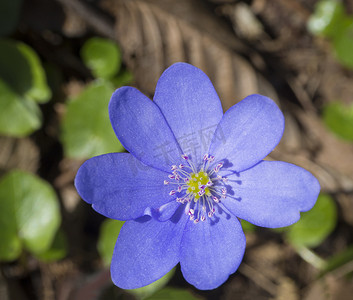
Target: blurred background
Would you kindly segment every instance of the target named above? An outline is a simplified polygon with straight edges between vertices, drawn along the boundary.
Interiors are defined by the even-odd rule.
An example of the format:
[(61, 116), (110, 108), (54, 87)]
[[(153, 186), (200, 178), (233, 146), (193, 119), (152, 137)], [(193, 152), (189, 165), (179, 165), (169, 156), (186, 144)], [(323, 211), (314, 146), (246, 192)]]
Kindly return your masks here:
[[(108, 0), (0, 0), (0, 300), (185, 299), (307, 299), (352, 299), (353, 285), (353, 2), (348, 0)], [(107, 106), (113, 90), (124, 85), (133, 85), (149, 96), (153, 96), (155, 85), (163, 70), (178, 60), (188, 62), (202, 69), (212, 80), (226, 110), (249, 94), (259, 93), (274, 99), (284, 112), (286, 123), (285, 133), (279, 145), (270, 155), (271, 159), (287, 161), (308, 169), (320, 180), (322, 192), (312, 211), (302, 214), (302, 220), (287, 228), (273, 230), (262, 228), (243, 222), (247, 238), (247, 248), (242, 266), (223, 285), (212, 291), (199, 291), (184, 280), (178, 266), (154, 284), (137, 290), (126, 291), (113, 286), (109, 272), (112, 249), (123, 222), (105, 219), (80, 199), (72, 183), (78, 168), (86, 159), (104, 153), (125, 151), (114, 134), (109, 122)]]

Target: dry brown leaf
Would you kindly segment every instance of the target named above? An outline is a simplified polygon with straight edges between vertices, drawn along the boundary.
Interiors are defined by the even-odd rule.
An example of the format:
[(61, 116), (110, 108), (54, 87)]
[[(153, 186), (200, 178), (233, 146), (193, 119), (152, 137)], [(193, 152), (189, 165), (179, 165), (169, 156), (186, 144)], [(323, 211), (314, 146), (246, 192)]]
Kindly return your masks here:
[(0, 175), (12, 169), (20, 169), (26, 171), (35, 173), (37, 171), (39, 162), (39, 150), (32, 140), (28, 138), (19, 139), (7, 137), (0, 137)]
[(204, 2), (196, 0), (190, 1), (163, 1), (121, 0), (116, 2), (116, 35), (124, 53), (124, 60), (133, 72), (137, 85), (149, 94), (153, 93), (156, 83), (163, 70), (173, 63), (179, 61), (186, 61), (200, 68), (209, 75), (222, 101), (225, 110), (248, 95), (254, 93), (261, 93), (277, 100), (277, 96), (271, 85), (242, 57), (237, 52), (246, 51), (242, 45), (228, 29), (213, 14), (209, 14)]
[(338, 279), (329, 275), (316, 281), (308, 288), (303, 299), (306, 300), (315, 300), (319, 299), (326, 300), (345, 300), (352, 299), (353, 291), (353, 284), (352, 280), (348, 280), (344, 278), (340, 278)]
[(287, 277), (280, 277), (278, 281), (279, 281), (278, 287), (277, 290), (277, 294), (274, 300), (299, 300), (299, 293), (298, 288), (296, 284), (291, 278)]

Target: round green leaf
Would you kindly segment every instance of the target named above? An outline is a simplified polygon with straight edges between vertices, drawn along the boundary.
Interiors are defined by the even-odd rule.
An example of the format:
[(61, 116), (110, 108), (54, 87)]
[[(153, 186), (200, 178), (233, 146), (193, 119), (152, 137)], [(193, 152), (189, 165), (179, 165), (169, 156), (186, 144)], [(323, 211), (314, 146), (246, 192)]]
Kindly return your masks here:
[(20, 255), (22, 247), (20, 239), (17, 234), (17, 230), (16, 221), (14, 220), (15, 210), (11, 197), (7, 197), (7, 189), (12, 188), (4, 186), (3, 179), (0, 183), (0, 246), (0, 261), (3, 260), (8, 261), (15, 260)]
[(196, 300), (200, 299), (196, 297), (189, 292), (190, 291), (180, 289), (172, 288), (163, 288), (151, 296), (145, 299), (148, 300), (166, 300), (164, 299), (173, 300), (181, 300), (179, 299), (186, 300)]
[(119, 73), (116, 77), (112, 78), (111, 81), (115, 88), (116, 87), (120, 87), (125, 85), (129, 85), (133, 80), (133, 74), (127, 70), (123, 70), (125, 71), (119, 72)]
[(106, 219), (102, 224), (100, 228), (100, 233), (97, 246), (98, 250), (99, 253), (105, 265), (108, 266), (110, 265), (112, 257), (115, 244), (120, 231), (124, 223), (125, 222), (121, 221), (110, 219)]
[(51, 96), (51, 92), (46, 82), (46, 77), (38, 56), (30, 47), (20, 42), (3, 39), (0, 42), (0, 76), (11, 88), (14, 92), (23, 97), (31, 99), (38, 102), (43, 103), (49, 100)]
[[(60, 212), (57, 198), (55, 192), (49, 184), (36, 176), (19, 170), (14, 170), (3, 177), (0, 182), (0, 215), (1, 225), (0, 238), (1, 242), (0, 251), (0, 260), (11, 260), (17, 258), (21, 250), (20, 243), (29, 251), (36, 254), (46, 251), (50, 247), (61, 220)], [(11, 253), (15, 250), (15, 254)]]
[(30, 66), (32, 79), (32, 84), (31, 89), (27, 90), (26, 96), (40, 103), (45, 103), (50, 99), (51, 95), (51, 91), (47, 83), (46, 76), (45, 72), (37, 55), (32, 48), (22, 43), (18, 43), (17, 47), (25, 58), (26, 58)]
[(22, 98), (12, 91), (7, 85), (7, 84), (0, 79), (0, 134), (18, 137), (22, 137), (27, 135), (31, 133), (37, 129), (41, 126), (41, 113), (38, 107), (34, 102), (24, 98)]
[(345, 29), (341, 32), (337, 34), (336, 35), (333, 41), (334, 50), (338, 60), (339, 60), (341, 64), (349, 68), (353, 68), (353, 50), (352, 52), (353, 46), (353, 19), (352, 17), (349, 21), (349, 25), (345, 27)]
[(64, 117), (62, 125), (62, 133), (61, 137), (66, 155), (72, 158), (88, 158), (99, 155), (112, 152), (122, 152), (124, 149), (116, 137), (109, 120), (108, 113), (108, 106), (111, 95), (114, 91), (111, 85), (106, 82), (97, 82), (90, 85), (80, 94), (78, 98), (69, 102), (67, 107), (67, 111)]
[(22, 0), (3, 0), (1, 1), (0, 2), (0, 36), (4, 36), (12, 33), (12, 32), (15, 28), (17, 24), (20, 11), (22, 3)]
[(93, 75), (97, 78), (103, 78), (108, 79), (114, 76), (119, 70), (121, 66), (121, 56), (120, 51), (117, 45), (112, 41), (102, 38), (95, 37), (88, 40), (84, 45), (81, 50), (81, 55), (84, 62), (87, 66), (91, 70)]
[(343, 5), (341, 2), (334, 0), (320, 0), (316, 5), (314, 13), (308, 20), (308, 30), (316, 35), (320, 35), (328, 37), (333, 37), (341, 30), (342, 24), (346, 18), (346, 16)]
[(57, 261), (64, 258), (67, 254), (67, 247), (68, 249), (66, 237), (63, 231), (62, 230), (58, 230), (51, 245), (47, 250), (36, 255), (39, 260), (46, 262), (50, 262)]
[(241, 225), (244, 232), (254, 232), (256, 230), (256, 226), (253, 224), (247, 221), (242, 219), (241, 221)]
[(323, 114), (323, 120), (326, 126), (338, 136), (344, 139), (349, 141), (353, 141), (353, 105), (349, 106), (345, 106), (340, 102), (332, 102), (324, 107)]
[[(26, 58), (21, 52), (18, 48), (18, 43), (14, 41), (6, 39), (0, 39), (0, 77), (18, 94), (23, 96), (31, 89), (32, 85), (32, 79), (30, 65)], [(20, 72), (17, 70), (21, 70)]]
[(334, 229), (336, 225), (337, 221), (337, 213), (336, 206), (332, 198), (328, 195), (324, 194), (320, 194), (314, 207), (310, 211), (302, 213), (301, 218), (298, 222), (288, 228), (287, 235), (288, 239), (290, 243), (297, 247), (315, 247), (322, 243), (326, 238)]

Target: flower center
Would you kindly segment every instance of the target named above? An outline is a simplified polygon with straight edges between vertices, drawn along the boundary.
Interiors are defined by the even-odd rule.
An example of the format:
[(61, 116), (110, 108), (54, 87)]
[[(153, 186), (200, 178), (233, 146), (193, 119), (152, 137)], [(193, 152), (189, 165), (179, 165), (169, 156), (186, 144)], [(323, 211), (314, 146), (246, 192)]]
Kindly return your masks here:
[(169, 180), (164, 180), (164, 184), (177, 186), (168, 193), (172, 196), (176, 196), (176, 201), (185, 205), (185, 212), (195, 224), (201, 221), (205, 221), (207, 217), (212, 218), (215, 212), (215, 208), (219, 203), (221, 198), (225, 198), (227, 194), (227, 190), (225, 184), (228, 179), (217, 174), (223, 166), (222, 162), (215, 163), (215, 157), (208, 154), (204, 154), (203, 163), (198, 169), (187, 155), (183, 154), (182, 157), (186, 164), (174, 165), (171, 166), (172, 173), (168, 176)]
[(194, 198), (198, 200), (202, 195), (202, 194), (206, 194), (208, 196), (212, 195), (211, 194), (209, 189), (206, 184), (210, 182), (210, 178), (209, 178), (207, 173), (203, 171), (201, 171), (197, 173), (191, 173), (190, 175), (190, 179), (187, 183), (188, 186), (187, 191), (188, 194), (193, 194)]

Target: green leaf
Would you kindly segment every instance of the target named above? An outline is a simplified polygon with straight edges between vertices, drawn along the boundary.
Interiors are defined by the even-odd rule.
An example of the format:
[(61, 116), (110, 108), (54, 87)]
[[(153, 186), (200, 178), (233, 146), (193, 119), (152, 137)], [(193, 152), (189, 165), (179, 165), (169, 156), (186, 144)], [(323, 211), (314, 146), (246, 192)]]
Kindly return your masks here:
[(22, 43), (18, 43), (17, 47), (25, 58), (26, 58), (30, 66), (32, 79), (32, 87), (27, 91), (26, 96), (34, 100), (39, 103), (45, 103), (50, 99), (51, 95), (51, 91), (47, 83), (46, 76), (45, 72), (37, 55), (32, 48)]
[(109, 120), (108, 113), (108, 106), (110, 98), (114, 90), (108, 82), (96, 82), (90, 85), (80, 94), (78, 98), (69, 102), (67, 107), (67, 111), (63, 119), (61, 136), (66, 156), (73, 158), (88, 158), (102, 154), (113, 152), (122, 152), (124, 149), (116, 137)]
[(51, 92), (46, 82), (46, 77), (39, 59), (35, 52), (28, 46), (22, 43), (0, 38), (0, 134), (21, 137), (28, 135), (37, 129), (41, 126), (41, 113), (39, 107), (34, 101), (41, 103), (48, 101), (51, 96)]
[(105, 266), (109, 266), (111, 262), (112, 257), (115, 244), (120, 231), (124, 223), (125, 222), (111, 219), (106, 219), (102, 224), (100, 228), (100, 233), (97, 246), (98, 250), (99, 253), (103, 261)]
[(166, 300), (164, 299), (173, 300), (181, 300), (179, 299), (186, 300), (196, 300), (200, 299), (192, 295), (189, 291), (181, 289), (171, 288), (165, 288), (160, 290), (154, 294), (150, 297), (146, 298), (146, 300)]
[[(172, 269), (172, 270), (158, 280), (146, 286), (137, 289), (125, 290), (132, 294), (139, 299), (144, 299), (152, 295), (156, 292), (162, 289), (169, 281), (173, 276), (175, 272), (175, 268)], [(162, 298), (165, 299), (170, 299), (168, 298)]]
[(14, 92), (23, 97), (42, 103), (47, 102), (51, 96), (51, 92), (48, 86), (47, 86), (45, 73), (37, 55), (30, 47), (20, 42), (4, 39), (0, 39), (0, 76), (11, 88)]
[(332, 102), (325, 106), (323, 110), (323, 120), (326, 126), (333, 132), (338, 136), (344, 139), (349, 141), (353, 141), (353, 105), (347, 106), (344, 105), (340, 102)]
[(346, 19), (345, 11), (342, 3), (338, 1), (334, 0), (322, 0), (317, 3), (315, 9), (314, 14), (309, 18), (308, 23), (308, 30), (312, 33), (316, 35), (320, 35), (328, 37), (334, 37), (337, 33), (341, 31)]
[(28, 135), (41, 126), (41, 113), (38, 107), (34, 102), (24, 98), (22, 98), (10, 89), (5, 82), (0, 79), (0, 134), (18, 137), (22, 137)]
[(4, 180), (0, 180), (0, 242), (0, 261), (2, 260), (9, 261), (14, 260), (20, 255), (22, 248), (21, 241), (17, 233), (17, 227), (16, 222), (14, 218), (15, 212), (15, 208), (11, 198), (7, 196), (7, 195), (12, 187), (5, 187)]
[(45, 251), (36, 255), (39, 260), (46, 262), (50, 262), (57, 261), (64, 258), (67, 254), (67, 248), (68, 248), (67, 244), (67, 240), (65, 235), (63, 231), (62, 230), (58, 230), (50, 247)]
[(91, 70), (93, 75), (97, 78), (103, 78), (108, 79), (114, 76), (119, 70), (121, 66), (121, 56), (120, 51), (116, 43), (112, 41), (101, 38), (95, 37), (88, 40), (83, 46), (81, 50), (81, 56), (84, 62), (87, 66)]
[(333, 44), (336, 56), (340, 63), (345, 66), (352, 69), (353, 67), (353, 53), (352, 49), (353, 45), (353, 18), (350, 18), (347, 26), (345, 26), (344, 30), (336, 34), (336, 35), (333, 41)]
[(111, 80), (112, 83), (114, 87), (118, 88), (119, 87), (130, 84), (133, 80), (133, 74), (130, 72), (126, 70), (123, 70), (125, 71), (119, 73), (117, 76), (112, 79)]
[(247, 221), (242, 219), (241, 221), (241, 225), (244, 232), (254, 232), (256, 230), (256, 226), (253, 224)]
[(15, 28), (17, 24), (20, 11), (22, 3), (22, 0), (4, 0), (0, 1), (0, 36), (3, 36), (11, 34)]
[(14, 260), (19, 256), (22, 246), (34, 254), (38, 254), (44, 252), (50, 247), (61, 220), (60, 212), (57, 198), (55, 192), (49, 184), (36, 176), (19, 170), (14, 170), (3, 177), (0, 181), (0, 241), (0, 260)]
[(337, 221), (337, 213), (336, 206), (332, 198), (328, 195), (324, 194), (320, 194), (316, 203), (314, 207), (310, 211), (302, 213), (301, 218), (298, 222), (288, 228), (287, 235), (288, 241), (296, 247), (315, 247), (321, 244), (326, 238), (334, 229), (336, 225)]

